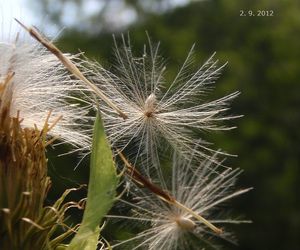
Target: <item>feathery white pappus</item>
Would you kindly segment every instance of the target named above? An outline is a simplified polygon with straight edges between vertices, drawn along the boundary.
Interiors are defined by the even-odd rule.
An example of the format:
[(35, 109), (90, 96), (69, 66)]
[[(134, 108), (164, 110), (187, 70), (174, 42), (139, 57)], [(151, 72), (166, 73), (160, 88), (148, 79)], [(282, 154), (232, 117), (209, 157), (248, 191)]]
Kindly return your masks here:
[[(192, 250), (216, 248), (214, 238), (221, 238), (225, 240), (234, 242), (234, 237), (222, 227), (226, 224), (249, 223), (249, 221), (244, 221), (233, 219), (227, 217), (224, 204), (229, 200), (250, 190), (251, 188), (239, 190), (234, 189), (235, 182), (242, 170), (236, 169), (234, 170), (226, 169), (215, 163), (213, 159), (207, 160), (196, 166), (191, 163), (174, 156), (172, 170), (172, 180), (168, 183), (163, 179), (159, 180), (158, 185), (166, 188), (171, 196), (179, 203), (183, 205), (182, 207), (175, 206), (160, 198), (152, 192), (147, 189), (139, 187), (132, 187), (130, 190), (132, 197), (131, 202), (121, 199), (121, 203), (131, 207), (131, 211), (128, 216), (116, 215), (109, 215), (108, 218), (120, 220), (124, 220), (126, 225), (130, 224), (139, 228), (143, 225), (148, 228), (131, 238), (112, 244), (112, 248), (123, 249), (176, 250), (187, 249)], [(223, 233), (216, 233), (206, 226), (202, 221), (195, 219), (195, 217), (189, 210), (201, 216), (211, 223), (222, 228)], [(184, 207), (189, 209), (181, 209)], [(127, 223), (130, 221), (134, 223)]]
[(208, 102), (203, 102), (203, 95), (210, 89), (218, 77), (224, 65), (219, 67), (213, 55), (195, 72), (191, 73), (193, 48), (192, 48), (178, 73), (171, 83), (167, 82), (164, 78), (166, 66), (158, 51), (159, 46), (152, 46), (150, 39), (148, 49), (145, 45), (142, 57), (135, 57), (131, 49), (130, 42), (126, 43), (123, 36), (123, 44), (119, 47), (115, 40), (115, 52), (116, 62), (111, 73), (96, 63), (92, 64), (90, 79), (119, 107), (127, 114), (128, 118), (124, 120), (111, 108), (102, 101), (100, 107), (108, 136), (113, 146), (121, 150), (134, 144), (135, 157), (140, 157), (142, 152), (150, 162), (157, 162), (159, 149), (164, 145), (170, 146), (178, 153), (189, 159), (191, 154), (195, 154), (195, 158), (206, 159), (216, 152), (207, 146), (207, 142), (201, 138), (200, 148), (195, 153), (194, 145), (200, 142), (196, 135), (197, 131), (224, 130), (232, 129), (232, 127), (225, 127), (219, 123), (223, 121), (235, 118), (238, 116), (226, 116), (225, 113), (228, 109), (229, 102), (237, 96), (238, 92), (233, 93), (221, 98)]
[(13, 75), (11, 80), (5, 88), (5, 92), (0, 99), (2, 103), (10, 103), (10, 117), (16, 117), (18, 112), (24, 127), (32, 127), (37, 126), (38, 129), (42, 129), (46, 119), (49, 115), (48, 125), (50, 126), (59, 119), (57, 123), (50, 131), (51, 136), (59, 137), (62, 143), (67, 143), (73, 146), (75, 150), (81, 150), (90, 148), (91, 138), (91, 124), (88, 123), (92, 118), (87, 114), (92, 106), (80, 98), (83, 86), (78, 84), (78, 81), (73, 79), (58, 59), (39, 44), (31, 39), (22, 34), (22, 39), (19, 33), (13, 34), (11, 32), (10, 37), (3, 38), (0, 42), (0, 87), (3, 87), (4, 80), (9, 74)]

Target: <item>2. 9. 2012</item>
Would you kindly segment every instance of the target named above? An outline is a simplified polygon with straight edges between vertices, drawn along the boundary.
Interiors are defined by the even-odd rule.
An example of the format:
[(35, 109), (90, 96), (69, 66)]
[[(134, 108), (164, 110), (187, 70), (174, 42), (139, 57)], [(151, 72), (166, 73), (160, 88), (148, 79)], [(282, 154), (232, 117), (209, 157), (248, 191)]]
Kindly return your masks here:
[(254, 16), (263, 17), (269, 17), (274, 16), (274, 11), (272, 10), (255, 10), (257, 11), (249, 10), (240, 10), (240, 16), (243, 17), (249, 16), (250, 17)]

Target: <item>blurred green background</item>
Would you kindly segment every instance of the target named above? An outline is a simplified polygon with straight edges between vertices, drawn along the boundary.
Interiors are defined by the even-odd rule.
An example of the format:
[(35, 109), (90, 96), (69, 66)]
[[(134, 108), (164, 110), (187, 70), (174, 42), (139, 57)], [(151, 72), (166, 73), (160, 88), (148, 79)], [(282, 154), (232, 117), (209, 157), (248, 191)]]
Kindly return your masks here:
[[(216, 90), (210, 95), (219, 97), (237, 90), (241, 91), (241, 95), (233, 102), (232, 113), (245, 116), (233, 122), (238, 128), (229, 132), (203, 136), (215, 142), (215, 147), (240, 156), (228, 159), (228, 165), (242, 168), (244, 172), (239, 181), (238, 187), (254, 187), (254, 190), (230, 203), (235, 215), (241, 215), (245, 218), (253, 220), (252, 224), (238, 225), (233, 228), (239, 240), (239, 246), (228, 246), (224, 249), (263, 250), (300, 250), (300, 170), (299, 166), (300, 150), (300, 136), (300, 1), (290, 0), (217, 0), (195, 1), (181, 0), (173, 1), (169, 0), (85, 1), (75, 0), (29, 1), (34, 11), (45, 18), (44, 27), (67, 27), (60, 35), (57, 44), (64, 52), (73, 52), (84, 51), (88, 57), (98, 60), (109, 68), (112, 60), (112, 33), (130, 32), (132, 44), (137, 51), (141, 51), (143, 43), (147, 42), (145, 32), (147, 30), (153, 41), (161, 41), (161, 52), (168, 62), (169, 77), (173, 77), (179, 68), (192, 44), (196, 43), (196, 64), (201, 65), (215, 50), (221, 62), (229, 62), (223, 74), (216, 84)], [(54, 157), (57, 152), (50, 151), (50, 170), (54, 185), (62, 190), (80, 183), (87, 183), (88, 175), (87, 159), (74, 171), (78, 156)], [(273, 16), (249, 16), (251, 10), (255, 15), (260, 10), (273, 12)], [(240, 16), (241, 11), (245, 12), (246, 16)], [(56, 194), (52, 193), (51, 199), (55, 199)]]

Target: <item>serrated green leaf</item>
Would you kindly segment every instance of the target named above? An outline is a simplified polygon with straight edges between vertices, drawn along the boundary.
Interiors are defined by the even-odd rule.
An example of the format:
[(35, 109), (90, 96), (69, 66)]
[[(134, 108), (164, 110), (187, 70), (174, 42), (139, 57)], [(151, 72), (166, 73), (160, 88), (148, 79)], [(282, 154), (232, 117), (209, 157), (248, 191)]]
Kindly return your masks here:
[(90, 165), (90, 176), (88, 188), (88, 193), (86, 207), (84, 213), (82, 222), (78, 232), (67, 249), (70, 250), (96, 250), (98, 240), (100, 231), (99, 224), (111, 207), (115, 199), (116, 193), (116, 188), (118, 183), (118, 179), (111, 149), (106, 137), (102, 121), (100, 115), (97, 115), (94, 127), (93, 144)]

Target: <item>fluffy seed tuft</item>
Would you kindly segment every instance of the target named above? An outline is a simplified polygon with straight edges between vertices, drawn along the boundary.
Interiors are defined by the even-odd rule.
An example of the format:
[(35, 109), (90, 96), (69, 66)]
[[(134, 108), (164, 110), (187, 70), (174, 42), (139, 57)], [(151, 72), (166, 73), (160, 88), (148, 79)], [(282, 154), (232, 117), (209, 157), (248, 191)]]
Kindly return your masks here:
[[(0, 42), (0, 89), (3, 93), (1, 103), (10, 103), (9, 112), (10, 117), (16, 117), (18, 112), (22, 120), (22, 126), (29, 128), (37, 128), (41, 131), (45, 121), (50, 111), (49, 124), (58, 123), (48, 132), (52, 136), (60, 138), (62, 143), (67, 143), (73, 146), (75, 150), (83, 150), (89, 149), (91, 140), (91, 124), (88, 123), (93, 119), (88, 115), (91, 105), (79, 97), (84, 89), (68, 73), (54, 55), (49, 52), (40, 45), (28, 39), (20, 38), (21, 36), (15, 34), (14, 39), (12, 37)], [(4, 86), (3, 83), (9, 75), (13, 75), (10, 82)]]
[[(141, 182), (133, 182), (137, 185), (130, 189), (130, 196), (132, 201), (121, 200), (122, 203), (132, 208), (130, 213), (126, 216), (107, 216), (111, 218), (125, 220), (127, 225), (130, 220), (139, 228), (142, 223), (148, 228), (133, 237), (118, 243), (112, 244), (112, 248), (123, 249), (175, 250), (178, 249), (205, 249), (208, 245), (213, 248), (216, 246), (213, 240), (218, 238), (232, 242), (234, 242), (233, 236), (223, 228), (221, 230), (216, 227), (228, 224), (246, 223), (250, 221), (243, 221), (224, 217), (224, 205), (220, 210), (220, 205), (235, 197), (241, 195), (251, 189), (234, 190), (234, 185), (237, 178), (241, 171), (238, 169), (232, 170), (223, 168), (216, 164), (213, 159), (208, 160), (197, 166), (193, 165), (192, 161), (188, 162), (175, 156), (173, 160), (172, 173), (172, 181), (166, 181), (162, 178), (157, 183), (160, 187), (164, 187), (163, 192), (167, 192), (173, 200), (171, 202), (161, 197), (158, 192), (154, 192), (145, 186), (141, 189)], [(205, 219), (198, 219), (198, 215)], [(134, 173), (131, 178), (135, 178)]]
[[(158, 52), (158, 46), (153, 46), (149, 41), (149, 46), (145, 48), (141, 57), (135, 57), (130, 46), (122, 36), (123, 44), (119, 47), (115, 41), (115, 50), (116, 64), (111, 72), (96, 64), (89, 63), (88, 67), (92, 68), (90, 78), (114, 103), (128, 114), (128, 118), (124, 120), (116, 114), (114, 110), (102, 101), (99, 106), (102, 112), (107, 133), (112, 145), (119, 150), (126, 149), (126, 153), (131, 152), (139, 152), (132, 155), (136, 159), (144, 155), (148, 162), (146, 173), (150, 174), (150, 164), (157, 162), (162, 148), (169, 146), (179, 154), (188, 159), (193, 155), (198, 159), (206, 159), (215, 153), (201, 137), (199, 141), (199, 132), (232, 129), (232, 127), (226, 127), (220, 124), (225, 120), (229, 120), (237, 117), (225, 115), (230, 101), (237, 96), (238, 92), (233, 93), (221, 98), (208, 102), (203, 101), (203, 96), (212, 86), (219, 76), (224, 65), (219, 67), (213, 55), (194, 73), (191, 69), (193, 47), (173, 81), (167, 82), (164, 77), (166, 66)], [(201, 141), (199, 149), (195, 150), (193, 146)]]

